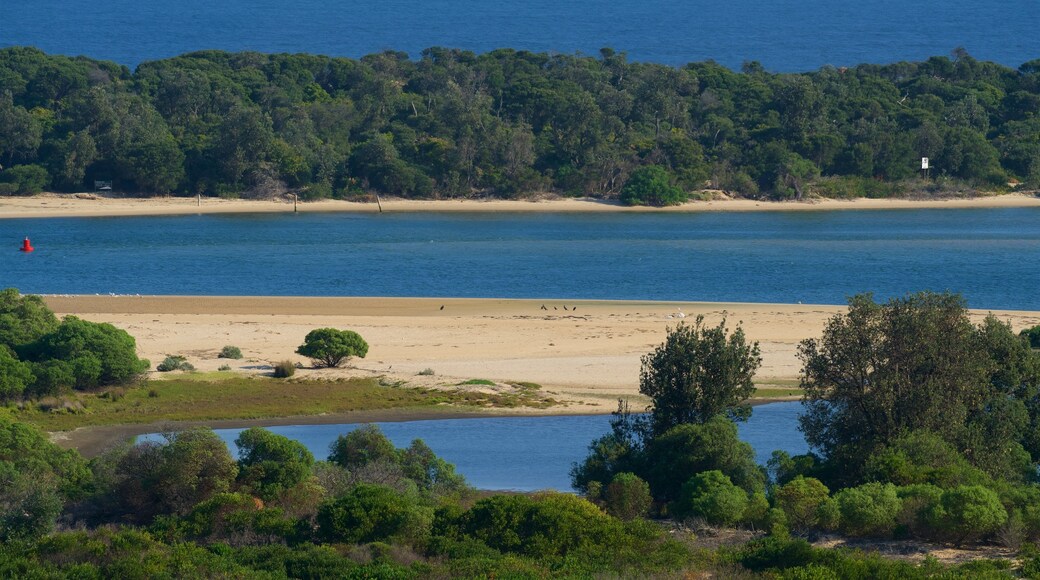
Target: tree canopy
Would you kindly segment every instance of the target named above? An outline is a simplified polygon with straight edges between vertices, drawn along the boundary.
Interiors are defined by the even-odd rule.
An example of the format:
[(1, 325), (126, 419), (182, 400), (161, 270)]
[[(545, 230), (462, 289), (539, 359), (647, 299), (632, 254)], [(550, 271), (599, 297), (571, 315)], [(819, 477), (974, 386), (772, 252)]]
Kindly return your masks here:
[[(388, 194), (412, 197), (516, 196), (542, 192), (614, 198), (640, 190), (641, 203), (670, 203), (706, 186), (749, 197), (795, 198), (817, 192), (831, 197), (892, 195), (896, 191), (1002, 187), (1012, 178), (1035, 187), (1040, 183), (1040, 74), (1033, 60), (1016, 69), (974, 59), (964, 51), (919, 62), (862, 65), (794, 74), (772, 74), (755, 65), (736, 72), (708, 60), (677, 67), (629, 61), (624, 54), (606, 49), (597, 57), (500, 49), (481, 54), (451, 48), (431, 47), (413, 59), (394, 50), (352, 59), (302, 54), (202, 51), (140, 64), (135, 71), (109, 62), (47, 54), (31, 47), (9, 47), (0, 53), (0, 194), (27, 194), (43, 188), (68, 192), (92, 188), (95, 180), (112, 181), (117, 190), (146, 194), (263, 196), (292, 191), (307, 199)], [(915, 180), (921, 157), (931, 158), (935, 181)]]
[(368, 344), (360, 335), (353, 331), (330, 328), (320, 328), (307, 333), (303, 344), (297, 349), (297, 353), (310, 358), (314, 360), (316, 365), (327, 367), (338, 367), (344, 360), (355, 356), (363, 359), (368, 351)]

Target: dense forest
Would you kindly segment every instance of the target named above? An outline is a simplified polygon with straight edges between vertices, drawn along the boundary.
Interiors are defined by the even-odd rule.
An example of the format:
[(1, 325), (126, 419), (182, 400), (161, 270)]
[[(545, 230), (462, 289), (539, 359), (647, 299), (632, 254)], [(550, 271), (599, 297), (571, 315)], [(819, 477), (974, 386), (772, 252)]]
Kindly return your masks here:
[[(542, 192), (617, 198), (631, 180), (628, 202), (669, 203), (709, 188), (747, 197), (796, 198), (811, 194), (839, 197), (1007, 188), (1016, 182), (1033, 189), (1040, 183), (1040, 59), (1014, 69), (976, 60), (963, 51), (921, 62), (820, 69), (806, 74), (771, 74), (752, 61), (738, 73), (710, 61), (675, 67), (627, 61), (625, 55), (604, 48), (598, 58), (500, 49), (484, 54), (441, 48), (426, 49), (417, 61), (392, 50), (356, 60), (309, 55), (202, 52), (142, 64), (134, 71), (114, 63), (46, 54), (31, 47), (0, 49), (0, 195), (91, 190), (96, 180), (112, 182), (114, 190), (145, 195), (168, 194), (262, 197), (293, 191), (304, 199), (355, 198), (375, 193), (411, 197), (520, 197)], [(921, 176), (920, 157), (931, 158), (930, 176)]]

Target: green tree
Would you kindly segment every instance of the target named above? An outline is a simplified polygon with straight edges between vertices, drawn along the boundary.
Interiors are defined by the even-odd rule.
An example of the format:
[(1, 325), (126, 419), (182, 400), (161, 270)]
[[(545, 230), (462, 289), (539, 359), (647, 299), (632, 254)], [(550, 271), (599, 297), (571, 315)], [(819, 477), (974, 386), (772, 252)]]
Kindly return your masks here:
[(316, 365), (327, 367), (337, 367), (345, 360), (353, 356), (364, 358), (368, 351), (368, 344), (358, 333), (348, 330), (340, 330), (332, 328), (319, 328), (308, 333), (302, 345), (295, 351), (301, 355), (306, 356), (314, 360)]
[(0, 401), (5, 402), (20, 399), (24, 396), (27, 388), (32, 385), (35, 380), (31, 365), (18, 360), (5, 345), (0, 345)]
[(886, 537), (892, 534), (896, 526), (898, 516), (902, 509), (902, 502), (898, 496), (896, 487), (890, 483), (884, 484), (874, 482), (839, 491), (833, 498), (840, 514), (841, 529), (847, 534), (855, 536), (877, 536)]
[[(806, 411), (799, 420), (808, 442), (826, 458), (843, 467), (843, 476), (853, 482), (861, 476), (865, 459), (878, 447), (891, 442), (906, 432), (923, 428), (958, 446), (973, 423), (983, 420), (992, 391), (990, 370), (994, 365), (980, 330), (970, 322), (962, 297), (950, 294), (919, 293), (878, 305), (867, 294), (850, 298), (848, 313), (835, 315), (827, 324), (822, 338), (803, 341), (798, 350), (803, 366), (802, 384)], [(987, 444), (1011, 444), (991, 441)]]
[(45, 189), (50, 182), (50, 177), (45, 167), (37, 165), (18, 165), (0, 172), (0, 183), (11, 183), (14, 187), (14, 193), (18, 195), (30, 195), (39, 193)]
[(303, 444), (261, 428), (251, 428), (242, 432), (235, 442), (239, 450), (239, 467), (238, 480), (265, 501), (274, 499), (287, 490), (298, 485), (311, 475), (311, 468), (314, 462), (314, 457)]
[(52, 311), (48, 308), (40, 296), (32, 295), (20, 295), (16, 289), (8, 288), (0, 291), (0, 345), (6, 345), (13, 348), (32, 342), (56, 329), (59, 323)]
[(649, 205), (656, 206), (679, 205), (687, 201), (687, 195), (683, 190), (673, 184), (673, 180), (667, 169), (654, 165), (636, 169), (628, 179), (622, 189), (620, 198), (622, 203), (626, 205)]
[(421, 490), (438, 495), (458, 494), (468, 489), (465, 479), (461, 474), (456, 473), (453, 465), (436, 455), (431, 448), (420, 439), (414, 439), (410, 446), (399, 453), (399, 458), (404, 475), (416, 483)]
[(748, 343), (742, 329), (738, 327), (732, 334), (728, 333), (725, 319), (715, 327), (704, 327), (702, 316), (698, 316), (693, 327), (681, 323), (673, 330), (669, 330), (665, 343), (643, 358), (640, 376), (640, 392), (650, 398), (651, 427), (654, 434), (661, 434), (678, 425), (689, 423), (703, 423), (717, 415), (725, 414), (735, 420), (744, 420), (750, 416), (750, 408), (744, 401), (754, 393), (753, 377), (761, 362), (758, 343)]
[[(365, 484), (360, 484), (346, 494), (322, 506), (317, 514), (318, 534), (328, 542), (361, 543), (387, 541), (396, 536), (414, 533), (416, 524), (422, 529), (424, 519), (421, 509), (411, 501), (387, 487)], [(432, 511), (426, 524), (432, 522)]]
[(339, 436), (330, 446), (329, 461), (346, 469), (355, 469), (379, 461), (398, 462), (398, 452), (395, 447), (376, 425), (366, 424), (344, 435)]
[(941, 530), (952, 537), (958, 545), (969, 539), (977, 540), (986, 537), (1007, 521), (1008, 515), (998, 496), (994, 491), (982, 486), (960, 486), (943, 492), (939, 508), (930, 515), (935, 529)]

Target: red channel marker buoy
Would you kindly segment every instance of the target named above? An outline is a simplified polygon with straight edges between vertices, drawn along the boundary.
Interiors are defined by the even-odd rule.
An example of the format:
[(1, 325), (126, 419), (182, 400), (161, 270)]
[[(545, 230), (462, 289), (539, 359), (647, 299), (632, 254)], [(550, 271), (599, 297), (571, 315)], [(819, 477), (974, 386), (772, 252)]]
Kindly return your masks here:
[(20, 251), (28, 253), (29, 252), (33, 252), (34, 248), (31, 244), (30, 240), (27, 236), (23, 242), (22, 246), (20, 249)]

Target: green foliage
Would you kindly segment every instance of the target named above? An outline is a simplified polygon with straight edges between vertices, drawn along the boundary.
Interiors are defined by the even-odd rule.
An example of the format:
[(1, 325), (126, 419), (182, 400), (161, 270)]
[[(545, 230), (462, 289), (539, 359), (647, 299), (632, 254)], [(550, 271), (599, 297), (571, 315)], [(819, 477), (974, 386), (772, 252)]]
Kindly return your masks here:
[(409, 447), (401, 451), (398, 455), (404, 476), (414, 481), (421, 491), (429, 492), (437, 496), (458, 495), (469, 489), (463, 476), (455, 472), (454, 466), (438, 456), (420, 438), (412, 441)]
[(655, 165), (650, 165), (636, 169), (626, 181), (622, 189), (620, 197), (621, 202), (626, 205), (645, 205), (658, 206), (679, 205), (687, 201), (687, 194), (680, 188), (673, 184), (673, 178), (666, 168)]
[[(898, 482), (920, 482), (930, 477), (907, 453), (912, 447), (931, 457), (932, 470), (950, 470), (934, 458), (962, 453), (973, 465), (999, 478), (1035, 479), (1034, 453), (1040, 453), (1040, 443), (1032, 434), (1040, 413), (1036, 400), (1040, 387), (1040, 366), (1034, 353), (1002, 323), (991, 317), (976, 327), (970, 320), (962, 297), (950, 294), (919, 293), (877, 305), (869, 294), (850, 298), (848, 313), (835, 315), (827, 324), (822, 339), (802, 341), (798, 352), (804, 364), (802, 385), (805, 390), (806, 413), (799, 419), (808, 442), (835, 466), (834, 475), (841, 484), (861, 481), (869, 458), (885, 445), (893, 450), (875, 458), (870, 468)], [(899, 439), (917, 431), (929, 431), (954, 449), (924, 451), (936, 443), (912, 438), (894, 447)], [(962, 469), (959, 477), (971, 476)]]
[(603, 504), (607, 513), (620, 519), (627, 521), (646, 516), (652, 504), (652, 498), (649, 486), (646, 482), (633, 473), (622, 472), (615, 475), (603, 491)]
[(829, 497), (829, 489), (817, 479), (798, 476), (787, 483), (773, 490), (773, 497), (775, 505), (785, 513), (787, 522), (792, 530), (802, 534), (811, 530), (832, 525), (827, 519), (826, 505), (831, 501)]
[(737, 486), (749, 493), (763, 491), (766, 476), (756, 463), (754, 452), (750, 445), (740, 440), (734, 423), (723, 417), (717, 416), (703, 424), (690, 424), (680, 425), (647, 443), (645, 454), (646, 469), (645, 475), (657, 500), (664, 502), (679, 498), (680, 487), (694, 475), (706, 471), (717, 470), (727, 476)]
[(349, 470), (358, 468), (379, 461), (388, 461), (397, 463), (398, 451), (389, 440), (376, 425), (366, 424), (344, 435), (339, 436), (330, 446), (329, 462)]
[(732, 334), (728, 334), (725, 320), (710, 328), (703, 326), (703, 316), (698, 316), (693, 327), (681, 323), (673, 330), (669, 331), (665, 343), (643, 358), (640, 376), (640, 392), (651, 399), (651, 427), (655, 435), (660, 435), (672, 428), (687, 423), (703, 423), (718, 415), (725, 414), (736, 420), (743, 420), (750, 416), (750, 409), (745, 402), (755, 390), (752, 379), (761, 361), (757, 342), (748, 344), (742, 329), (738, 327)]
[(902, 510), (902, 503), (893, 484), (868, 483), (857, 487), (844, 489), (835, 494), (834, 499), (840, 514), (840, 527), (844, 533), (854, 536), (863, 536), (886, 537), (892, 534), (896, 526), (896, 520)]
[(20, 295), (16, 289), (8, 288), (0, 291), (0, 345), (5, 345), (13, 349), (32, 342), (57, 329), (59, 322), (53, 313), (46, 305), (40, 296), (32, 295)]
[(1040, 324), (1020, 331), (1020, 335), (1028, 340), (1030, 347), (1034, 349), (1040, 349)]
[(320, 328), (309, 332), (305, 338), (304, 343), (295, 351), (299, 354), (313, 359), (316, 366), (335, 367), (340, 365), (346, 359), (353, 356), (364, 358), (368, 351), (368, 345), (360, 335), (353, 331), (330, 328)]
[(960, 486), (944, 491), (941, 497), (939, 506), (930, 515), (933, 528), (952, 538), (959, 544), (969, 539), (977, 540), (986, 537), (1007, 521), (1008, 515), (997, 494), (993, 491), (982, 486)]
[(366, 484), (360, 484), (344, 495), (322, 506), (318, 511), (317, 522), (320, 536), (331, 542), (362, 543), (390, 540), (395, 537), (406, 536), (410, 542), (418, 542), (429, 533), (429, 527), (432, 523), (432, 512), (427, 512), (390, 488)]
[(35, 380), (31, 365), (20, 361), (10, 352), (6, 346), (0, 345), (0, 403), (22, 398), (28, 386), (32, 385)]
[(311, 468), (314, 462), (314, 456), (301, 443), (261, 428), (251, 428), (242, 432), (235, 442), (239, 450), (239, 466), (238, 481), (262, 499), (268, 502), (287, 490), (298, 485), (311, 475)]
[(291, 377), (295, 374), (296, 368), (295, 364), (290, 360), (285, 360), (277, 362), (273, 366), (273, 376), (276, 378), (287, 378)]
[(135, 339), (124, 331), (106, 323), (94, 323), (67, 316), (54, 331), (19, 349), (24, 359), (35, 362), (56, 359), (67, 362), (71, 365), (76, 381), (74, 387), (80, 389), (127, 382), (146, 370), (149, 365), (147, 360), (137, 359)]
[(132, 521), (148, 523), (157, 515), (172, 514), (185, 515), (197, 504), (218, 494), (228, 492), (235, 481), (238, 469), (225, 444), (211, 429), (190, 429), (182, 432), (164, 434), (166, 443), (143, 443), (109, 452), (108, 456), (95, 462), (101, 490), (112, 510)]
[(742, 518), (748, 506), (749, 500), (747, 492), (733, 484), (729, 478), (717, 469), (698, 473), (683, 485), (678, 498), (673, 504), (670, 513), (679, 518), (701, 518), (711, 525), (731, 526)]
[(17, 195), (30, 195), (39, 193), (45, 189), (50, 182), (50, 177), (46, 169), (38, 165), (18, 165), (0, 172), (0, 183), (11, 184), (13, 187), (13, 193)]
[(186, 357), (179, 355), (168, 355), (156, 368), (157, 371), (162, 372), (167, 372), (179, 370), (188, 371), (194, 371), (195, 367), (187, 361)]
[[(835, 195), (891, 195), (912, 189), (926, 192), (954, 179), (970, 187), (998, 188), (1010, 176), (1034, 185), (1040, 172), (1034, 112), (1040, 99), (1035, 76), (991, 63), (934, 58), (924, 62), (856, 66), (840, 73), (829, 67), (805, 74), (771, 74), (753, 68), (737, 73), (710, 61), (677, 68), (632, 62), (617, 54), (603, 58), (502, 49), (482, 54), (443, 48), (428, 49), (416, 61), (392, 52), (351, 59), (318, 56), (204, 51), (146, 63), (132, 71), (111, 63), (46, 54), (22, 46), (0, 50), (0, 161), (8, 178), (77, 192), (93, 179), (112, 179), (117, 189), (148, 194), (169, 192), (252, 197), (298, 192), (307, 199), (372, 193), (422, 197), (517, 196), (543, 191), (664, 204), (685, 199), (684, 191), (712, 187), (740, 195), (797, 198), (819, 192)], [(937, 183), (914, 179), (914, 160), (925, 154), (932, 159)], [(13, 193), (25, 187), (0, 182), (0, 192)], [(863, 103), (869, 103), (869, 123), (864, 122)]]
[(240, 348), (236, 346), (228, 345), (222, 348), (217, 358), (224, 358), (238, 360), (244, 358)]

